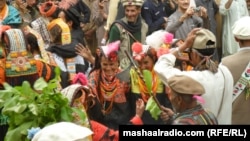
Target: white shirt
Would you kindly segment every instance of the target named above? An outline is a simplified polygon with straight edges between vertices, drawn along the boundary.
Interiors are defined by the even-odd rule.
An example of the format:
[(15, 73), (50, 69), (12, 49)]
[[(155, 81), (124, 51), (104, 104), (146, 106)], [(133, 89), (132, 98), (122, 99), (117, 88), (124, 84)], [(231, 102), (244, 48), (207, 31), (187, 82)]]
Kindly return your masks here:
[(232, 110), (232, 102), (233, 82), (233, 78), (231, 74), (227, 68), (221, 64), (220, 64), (218, 68), (218, 72), (214, 74), (210, 71), (209, 70), (199, 71), (182, 71), (176, 68), (174, 68), (175, 60), (176, 62), (176, 58), (173, 54), (169, 53), (171, 54), (166, 54), (161, 56), (158, 60), (154, 67), (155, 72), (158, 74), (163, 83), (167, 85), (167, 79), (172, 76), (175, 75), (186, 75), (201, 83), (204, 87), (205, 88), (205, 92), (202, 96), (205, 101), (203, 105), (204, 107), (209, 109), (217, 117), (219, 125), (220, 124), (231, 124)]

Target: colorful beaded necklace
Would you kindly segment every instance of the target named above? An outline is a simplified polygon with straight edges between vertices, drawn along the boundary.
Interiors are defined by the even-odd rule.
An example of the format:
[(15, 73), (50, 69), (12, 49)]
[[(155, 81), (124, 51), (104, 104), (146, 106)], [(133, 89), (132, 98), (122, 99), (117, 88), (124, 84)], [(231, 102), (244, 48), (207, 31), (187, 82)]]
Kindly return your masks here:
[[(105, 114), (110, 113), (111, 110), (113, 105), (115, 94), (116, 96), (119, 84), (119, 78), (118, 80), (115, 76), (111, 78), (108, 78), (102, 71), (101, 75), (100, 86), (101, 94), (100, 101), (102, 105), (103, 111), (101, 111)], [(111, 102), (107, 108), (106, 107), (106, 101), (110, 101)]]

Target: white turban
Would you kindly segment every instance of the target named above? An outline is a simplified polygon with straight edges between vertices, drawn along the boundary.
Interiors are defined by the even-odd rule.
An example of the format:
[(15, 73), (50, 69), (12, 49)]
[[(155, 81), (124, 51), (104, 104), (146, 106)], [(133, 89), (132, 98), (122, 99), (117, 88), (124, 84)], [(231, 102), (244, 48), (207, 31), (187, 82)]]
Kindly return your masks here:
[(232, 27), (232, 30), (235, 37), (242, 40), (250, 40), (250, 25), (249, 27), (250, 21), (250, 17), (248, 16), (244, 16), (246, 17), (243, 17), (236, 21)]

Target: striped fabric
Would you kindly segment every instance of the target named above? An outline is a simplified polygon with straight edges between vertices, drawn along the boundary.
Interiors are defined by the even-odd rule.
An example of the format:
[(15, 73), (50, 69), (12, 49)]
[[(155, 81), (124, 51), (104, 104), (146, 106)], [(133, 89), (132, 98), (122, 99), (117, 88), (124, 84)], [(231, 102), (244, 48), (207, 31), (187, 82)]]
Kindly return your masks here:
[(173, 122), (173, 124), (188, 125), (216, 125), (218, 124), (217, 119), (212, 112), (208, 111), (208, 110), (203, 108), (201, 105), (197, 105), (197, 106), (191, 109), (189, 109), (177, 115), (176, 116)]
[(45, 45), (45, 49), (49, 47), (51, 40), (49, 32), (47, 28), (47, 24), (45, 20), (41, 17), (37, 19), (31, 23), (32, 28), (36, 31), (41, 35)]
[(13, 30), (8, 30), (5, 32), (9, 38), (8, 37), (9, 41), (10, 45), (9, 44), (10, 48), (10, 52), (14, 51), (15, 52), (19, 52), (26, 51), (26, 45), (24, 36), (22, 31), (18, 29), (11, 29)]

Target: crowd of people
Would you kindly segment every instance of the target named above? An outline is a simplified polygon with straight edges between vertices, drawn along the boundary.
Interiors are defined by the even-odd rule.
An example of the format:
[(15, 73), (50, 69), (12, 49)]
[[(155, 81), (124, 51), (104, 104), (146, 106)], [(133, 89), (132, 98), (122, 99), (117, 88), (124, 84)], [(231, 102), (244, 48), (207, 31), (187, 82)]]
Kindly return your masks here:
[[(56, 76), (55, 68), (60, 68), (60, 78), (56, 88), (70, 101), (70, 106), (80, 109), (87, 114), (87, 126), (79, 125), (76, 118), (71, 123), (65, 121), (44, 127), (29, 139), (35, 141), (68, 138), (68, 140), (110, 140), (115, 141), (119, 140), (118, 125), (219, 125), (250, 124), (250, 67), (250, 16), (250, 0), (206, 0), (75, 0), (0, 0), (0, 90), (4, 90), (4, 82), (14, 87), (22, 85), (23, 81), (28, 81), (32, 87), (37, 79), (43, 78), (47, 83)], [(8, 117), (0, 112), (0, 141), (3, 141), (8, 130)], [(59, 132), (50, 132), (55, 130)]]

